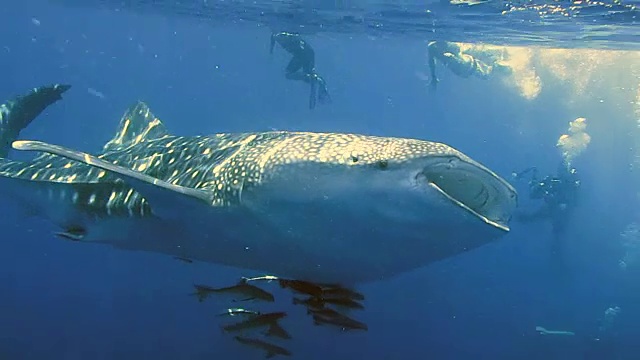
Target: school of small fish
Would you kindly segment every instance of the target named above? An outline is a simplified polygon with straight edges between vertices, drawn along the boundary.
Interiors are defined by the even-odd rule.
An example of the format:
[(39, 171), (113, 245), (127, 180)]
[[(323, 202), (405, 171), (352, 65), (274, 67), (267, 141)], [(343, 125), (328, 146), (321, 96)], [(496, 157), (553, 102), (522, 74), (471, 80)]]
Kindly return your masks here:
[[(306, 314), (312, 318), (314, 325), (335, 327), (343, 331), (356, 330), (368, 330), (367, 325), (346, 315), (347, 311), (365, 309), (361, 302), (365, 299), (363, 295), (355, 291), (334, 285), (324, 284), (316, 284), (304, 281), (284, 279), (269, 275), (253, 278), (241, 278), (235, 285), (219, 288), (194, 283), (195, 293), (191, 294), (201, 302), (205, 300), (210, 296), (230, 296), (233, 303), (251, 301), (255, 303), (262, 302), (274, 302), (275, 298), (271, 293), (253, 284), (257, 282), (270, 283), (276, 280), (280, 287), (291, 291), (294, 305), (300, 305), (306, 307)], [(236, 307), (230, 307), (218, 315), (227, 318), (240, 318), (240, 320), (221, 326), (224, 333), (232, 334), (239, 343), (262, 351), (267, 359), (277, 356), (290, 356), (293, 354), (285, 347), (274, 342), (290, 340), (292, 337), (279, 321), (287, 316), (287, 312), (272, 312), (268, 313)], [(260, 331), (259, 336), (247, 334), (256, 331)]]

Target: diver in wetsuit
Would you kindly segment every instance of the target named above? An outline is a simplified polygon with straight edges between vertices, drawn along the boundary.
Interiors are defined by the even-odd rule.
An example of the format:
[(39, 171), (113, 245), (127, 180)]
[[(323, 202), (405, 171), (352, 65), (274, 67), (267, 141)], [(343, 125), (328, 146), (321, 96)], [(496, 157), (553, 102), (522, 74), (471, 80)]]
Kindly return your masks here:
[(496, 70), (501, 70), (508, 71), (509, 67), (496, 60), (491, 66), (469, 54), (463, 52), (457, 43), (445, 41), (431, 41), (428, 45), (428, 62), (430, 73), (430, 84), (432, 88), (436, 87), (439, 80), (437, 77), (435, 69), (436, 64), (436, 60), (441, 63), (455, 74), (463, 78), (467, 78), (473, 75), (483, 79), (487, 78)]
[(537, 167), (531, 167), (519, 173), (513, 174), (516, 179), (521, 178), (528, 173), (532, 171), (532, 176), (529, 182), (529, 197), (532, 199), (542, 199), (543, 203), (536, 211), (526, 214), (521, 214), (517, 217), (523, 221), (530, 221), (548, 218), (551, 222), (552, 228), (552, 252), (555, 257), (559, 257), (562, 262), (564, 244), (563, 239), (568, 223), (569, 218), (574, 209), (578, 199), (578, 190), (581, 184), (576, 169), (561, 161), (558, 167), (558, 172), (556, 176), (549, 175), (541, 180), (537, 178)]
[(270, 49), (270, 53), (272, 54), (276, 43), (293, 56), (285, 70), (286, 79), (302, 81), (310, 84), (311, 88), (309, 103), (310, 110), (316, 107), (316, 95), (322, 104), (330, 101), (325, 80), (315, 72), (315, 53), (311, 46), (296, 33), (280, 32), (271, 34)]

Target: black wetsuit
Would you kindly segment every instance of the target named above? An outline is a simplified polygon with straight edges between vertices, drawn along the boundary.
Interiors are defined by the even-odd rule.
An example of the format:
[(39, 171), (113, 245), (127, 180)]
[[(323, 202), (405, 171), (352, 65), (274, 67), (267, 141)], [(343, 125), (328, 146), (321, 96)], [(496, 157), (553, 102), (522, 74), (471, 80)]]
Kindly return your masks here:
[(554, 257), (562, 259), (564, 251), (564, 243), (563, 238), (571, 215), (578, 200), (578, 190), (581, 184), (575, 169), (567, 167), (563, 161), (558, 168), (558, 174), (555, 176), (547, 176), (540, 181), (537, 177), (537, 170), (533, 168), (528, 169), (515, 176), (519, 177), (532, 170), (533, 175), (529, 183), (529, 197), (532, 199), (541, 199), (545, 202), (535, 211), (528, 214), (522, 214), (518, 217), (520, 220), (529, 221), (543, 219), (550, 219), (552, 227), (552, 253)]
[(309, 105), (311, 109), (315, 108), (316, 100), (316, 95), (321, 102), (326, 102), (330, 100), (324, 79), (315, 72), (315, 53), (312, 47), (296, 33), (282, 32), (271, 34), (270, 51), (272, 54), (276, 43), (293, 56), (285, 70), (286, 79), (302, 81), (310, 84), (311, 90)]

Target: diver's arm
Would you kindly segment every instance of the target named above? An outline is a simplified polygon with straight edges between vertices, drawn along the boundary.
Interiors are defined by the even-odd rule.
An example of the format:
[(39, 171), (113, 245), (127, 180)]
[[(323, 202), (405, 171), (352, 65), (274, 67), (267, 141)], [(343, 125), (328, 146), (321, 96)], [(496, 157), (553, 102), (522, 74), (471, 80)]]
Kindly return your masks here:
[(276, 33), (272, 33), (271, 35), (270, 42), (270, 54), (273, 54), (274, 47), (276, 42), (276, 38), (277, 34)]
[(310, 86), (311, 90), (310, 88), (309, 108), (311, 109), (314, 109), (316, 105), (317, 93), (317, 86), (316, 81), (311, 81)]
[(435, 60), (434, 51), (433, 47), (429, 47), (428, 54), (428, 64), (430, 72), (431, 85), (435, 86), (436, 83), (437, 85), (438, 80), (436, 75), (435, 66)]

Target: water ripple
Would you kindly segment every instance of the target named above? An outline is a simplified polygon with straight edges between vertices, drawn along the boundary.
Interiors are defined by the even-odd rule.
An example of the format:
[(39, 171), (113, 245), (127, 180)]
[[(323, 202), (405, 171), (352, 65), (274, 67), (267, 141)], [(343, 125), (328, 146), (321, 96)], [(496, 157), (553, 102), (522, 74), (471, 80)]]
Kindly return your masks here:
[(509, 45), (528, 45), (576, 48), (580, 47), (640, 50), (640, 9), (638, 2), (570, 1), (531, 1), (455, 0), (435, 2), (389, 0), (385, 1), (347, 0), (292, 0), (280, 1), (258, 0), (253, 1), (225, 0), (50, 0), (56, 3), (69, 6), (85, 6), (137, 12), (205, 19), (214, 24), (253, 22), (266, 26), (274, 30), (285, 30), (306, 33), (328, 32), (341, 33), (366, 33), (372, 35), (398, 35), (445, 40), (481, 41)]

